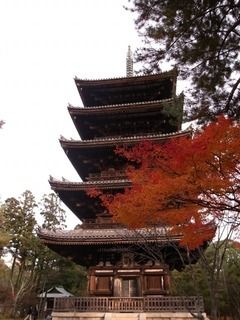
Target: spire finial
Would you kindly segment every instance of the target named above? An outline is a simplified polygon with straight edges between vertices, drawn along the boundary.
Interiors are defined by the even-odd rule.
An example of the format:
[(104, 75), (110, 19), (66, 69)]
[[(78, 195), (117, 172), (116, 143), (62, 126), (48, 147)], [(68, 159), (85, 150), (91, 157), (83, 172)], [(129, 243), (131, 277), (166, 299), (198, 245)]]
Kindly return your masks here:
[(126, 61), (126, 76), (128, 77), (132, 77), (133, 75), (133, 57), (130, 45), (129, 44), (128, 49)]

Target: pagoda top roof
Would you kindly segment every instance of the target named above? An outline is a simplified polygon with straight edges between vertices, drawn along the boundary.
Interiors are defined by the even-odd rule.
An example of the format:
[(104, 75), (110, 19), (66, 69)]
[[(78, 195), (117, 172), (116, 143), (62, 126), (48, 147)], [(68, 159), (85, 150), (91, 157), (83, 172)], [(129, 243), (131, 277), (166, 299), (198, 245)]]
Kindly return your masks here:
[(77, 140), (71, 139), (69, 140), (61, 136), (59, 140), (63, 148), (64, 147), (72, 147), (97, 146), (115, 146), (119, 144), (129, 144), (133, 143), (133, 144), (141, 142), (145, 140), (155, 141), (164, 140), (171, 138), (175, 138), (189, 135), (193, 132), (191, 128), (189, 129), (183, 130), (175, 132), (163, 134), (159, 133), (160, 134), (151, 134), (127, 136), (121, 137), (123, 136), (112, 137), (100, 138), (81, 140)]
[(175, 241), (179, 241), (181, 239), (181, 235), (169, 235), (167, 231), (166, 227), (159, 227), (151, 229), (146, 228), (138, 229), (128, 229), (124, 227), (106, 228), (94, 228), (88, 229), (79, 227), (79, 229), (71, 230), (61, 230), (51, 231), (43, 229), (38, 232), (39, 237), (46, 243), (57, 243), (61, 242), (61, 245), (89, 245), (116, 244), (122, 244), (148, 242), (169, 242), (169, 240)]
[(159, 100), (174, 97), (176, 94), (176, 87), (177, 69), (172, 69), (172, 70), (156, 74), (146, 75), (141, 75), (130, 77), (124, 77), (104, 79), (82, 79), (75, 77), (75, 82), (83, 103), (85, 107), (126, 103), (135, 103), (140, 101)]
[(96, 84), (100, 85), (109, 83), (118, 82), (122, 83), (123, 82), (141, 81), (146, 80), (152, 80), (168, 78), (173, 77), (177, 77), (178, 73), (178, 72), (177, 68), (173, 68), (173, 69), (157, 73), (145, 75), (135, 75), (130, 77), (128, 76), (119, 77), (105, 78), (92, 79), (86, 78), (80, 78), (76, 76), (75, 75), (74, 79), (76, 83), (87, 84), (92, 85), (90, 84), (96, 85)]

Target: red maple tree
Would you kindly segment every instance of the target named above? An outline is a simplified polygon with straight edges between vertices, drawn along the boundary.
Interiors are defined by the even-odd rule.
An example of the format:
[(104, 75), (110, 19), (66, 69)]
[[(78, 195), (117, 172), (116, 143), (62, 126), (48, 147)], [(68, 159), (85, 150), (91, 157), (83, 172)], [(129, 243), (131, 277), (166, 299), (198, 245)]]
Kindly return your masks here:
[(163, 144), (158, 144), (146, 141), (132, 148), (118, 148), (116, 152), (128, 159), (129, 163), (126, 173), (132, 184), (131, 188), (128, 188), (114, 196), (92, 191), (88, 194), (99, 196), (116, 221), (123, 223), (132, 228), (144, 227), (150, 224), (160, 224), (166, 226), (170, 233), (182, 235), (181, 245), (186, 245), (191, 249), (196, 248), (204, 242), (213, 238), (216, 228), (224, 221), (237, 231), (240, 221), (240, 125), (222, 116), (214, 122), (206, 126), (203, 130), (196, 132), (191, 138), (183, 137), (171, 140)]

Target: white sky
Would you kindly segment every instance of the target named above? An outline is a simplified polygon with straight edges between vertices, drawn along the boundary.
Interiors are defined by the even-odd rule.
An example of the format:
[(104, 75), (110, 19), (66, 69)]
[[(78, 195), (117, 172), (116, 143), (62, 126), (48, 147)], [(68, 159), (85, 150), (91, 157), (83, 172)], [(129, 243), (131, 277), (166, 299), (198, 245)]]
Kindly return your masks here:
[[(128, 4), (128, 0), (0, 0), (0, 118), (6, 122), (0, 133), (0, 200), (3, 201), (7, 198), (13, 196), (17, 197), (28, 188), (39, 199), (45, 193), (51, 192), (48, 182), (49, 175), (58, 178), (64, 177), (70, 180), (78, 180), (76, 173), (57, 140), (61, 136), (79, 138), (67, 110), (68, 102), (76, 106), (82, 105), (73, 79), (75, 75), (81, 78), (103, 78), (125, 76), (125, 63), (127, 48), (130, 43), (133, 50), (141, 43), (134, 28), (133, 15), (122, 7)], [(71, 228), (77, 221), (71, 218), (68, 221)]]

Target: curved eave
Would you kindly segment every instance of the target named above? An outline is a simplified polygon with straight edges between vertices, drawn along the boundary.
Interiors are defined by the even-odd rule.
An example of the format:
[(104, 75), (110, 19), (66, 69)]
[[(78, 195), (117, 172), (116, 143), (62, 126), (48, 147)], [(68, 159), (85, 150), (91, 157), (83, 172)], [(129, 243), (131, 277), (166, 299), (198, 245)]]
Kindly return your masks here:
[(66, 233), (65, 237), (58, 233), (54, 234), (45, 233), (40, 231), (38, 234), (39, 238), (46, 244), (64, 245), (69, 246), (71, 245), (76, 246), (100, 245), (129, 244), (152, 243), (161, 243), (163, 244), (171, 242), (179, 242), (183, 236), (177, 235), (171, 235), (163, 234), (152, 237), (145, 237), (144, 239), (136, 236), (132, 237), (128, 235), (124, 236), (116, 236), (110, 237), (106, 236), (98, 237), (76, 237), (78, 236), (72, 237)]
[[(179, 97), (175, 98), (153, 101), (137, 103), (130, 103), (113, 105), (99, 106), (84, 108), (76, 107), (69, 105), (68, 110), (74, 124), (80, 136), (84, 139), (89, 139), (102, 136), (106, 126), (115, 124), (112, 129), (112, 135), (114, 135), (114, 129), (116, 132), (120, 129), (118, 127), (119, 121), (142, 121), (143, 117), (147, 121), (151, 120), (152, 126), (157, 120), (159, 124), (164, 120), (169, 123), (169, 130), (172, 131), (180, 130), (182, 121), (183, 109), (183, 97), (181, 94)], [(142, 129), (147, 132), (151, 128)], [(131, 134), (131, 128), (130, 130), (129, 134)]]
[(94, 189), (98, 189), (106, 193), (111, 192), (121, 192), (125, 188), (131, 185), (128, 180), (104, 181), (86, 182), (78, 183), (62, 181), (59, 181), (51, 178), (49, 181), (51, 187), (58, 195), (61, 200), (80, 220), (91, 219), (95, 220), (97, 215), (104, 213), (106, 209), (103, 206), (100, 199), (90, 197), (87, 193), (88, 190)]
[[(89, 140), (67, 140), (63, 138), (60, 141), (62, 147), (73, 166), (81, 178), (84, 180), (91, 174), (100, 174), (104, 167), (112, 167), (119, 171), (119, 165), (122, 164), (122, 165), (126, 164), (126, 160), (115, 154), (115, 148), (118, 146), (122, 146), (126, 145), (131, 146), (135, 145), (143, 141), (149, 140), (158, 143), (163, 143), (170, 139), (174, 138), (174, 139), (191, 135), (192, 131), (190, 129), (185, 131), (181, 131), (176, 133), (168, 134), (151, 135), (130, 137), (109, 138)], [(101, 161), (104, 159), (104, 162)]]
[[(76, 237), (72, 239), (71, 234), (66, 233), (65, 236), (54, 234), (45, 233), (39, 230), (38, 235), (41, 241), (54, 251), (70, 259), (78, 264), (86, 266), (93, 266), (99, 263), (99, 256), (101, 256), (105, 249), (112, 251), (114, 253), (118, 253), (118, 249), (132, 247), (136, 248), (136, 254), (142, 257), (141, 248), (143, 248), (143, 253), (146, 244), (155, 246), (158, 244), (160, 250), (162, 249), (165, 256), (165, 261), (169, 266), (171, 270), (175, 269), (180, 270), (187, 264), (196, 262), (199, 257), (199, 251), (196, 249), (187, 254), (184, 247), (179, 246), (179, 243), (182, 238), (182, 235), (159, 235), (159, 236), (142, 240), (136, 237), (101, 237), (102, 238), (87, 237), (80, 239)], [(92, 229), (87, 230), (91, 233)], [(181, 256), (181, 260), (179, 257), (179, 252)]]
[(174, 237), (170, 239), (165, 237), (161, 239), (150, 240), (144, 241), (120, 239), (119, 240), (115, 239), (114, 240), (108, 239), (84, 240), (80, 240), (74, 239), (76, 240), (69, 239), (71, 240), (56, 239), (58, 238), (54, 239), (45, 238), (44, 236), (38, 235), (42, 242), (46, 244), (51, 244), (63, 246), (62, 245), (70, 246), (74, 245), (75, 246), (86, 246), (95, 245), (99, 246), (104, 245), (114, 245), (133, 244), (137, 244), (144, 243), (142, 244), (151, 243), (156, 243), (169, 244), (169, 242), (178, 242), (182, 239)]
[(82, 86), (99, 86), (117, 84), (122, 85), (130, 83), (128, 82), (138, 83), (147, 82), (145, 81), (160, 80), (170, 78), (176, 79), (178, 74), (178, 70), (175, 68), (171, 69), (171, 70), (155, 74), (147, 75), (142, 75), (130, 77), (119, 77), (113, 78), (93, 79), (83, 79), (76, 77), (74, 79), (76, 84), (78, 85), (78, 84)]
[(147, 111), (150, 109), (154, 108), (154, 110), (159, 109), (161, 110), (164, 106), (169, 107), (167, 106), (171, 106), (176, 102), (183, 101), (183, 97), (181, 94), (179, 97), (175, 98), (166, 99), (160, 100), (148, 101), (133, 103), (127, 103), (111, 105), (99, 106), (95, 106), (86, 108), (82, 107), (75, 107), (71, 105), (68, 106), (68, 108), (69, 112), (72, 117), (77, 115), (80, 116), (84, 115), (84, 116), (88, 115), (109, 114), (127, 113)]
[(165, 141), (169, 139), (182, 137), (191, 136), (193, 130), (189, 129), (188, 130), (180, 131), (172, 133), (164, 134), (156, 134), (136, 136), (126, 137), (114, 137), (110, 138), (86, 140), (68, 140), (64, 138), (59, 139), (61, 145), (64, 150), (67, 149), (72, 148), (76, 148), (103, 147), (103, 146), (110, 147), (108, 146), (113, 147), (120, 145), (133, 145), (141, 142), (145, 140), (147, 140), (155, 142)]
[(125, 188), (131, 186), (131, 182), (130, 181), (125, 179), (119, 180), (108, 180), (96, 181), (78, 182), (74, 182), (62, 181), (51, 178), (49, 181), (49, 183), (51, 187), (54, 191), (80, 191), (80, 192), (84, 191), (84, 192), (90, 189), (96, 188), (102, 190), (120, 189)]

